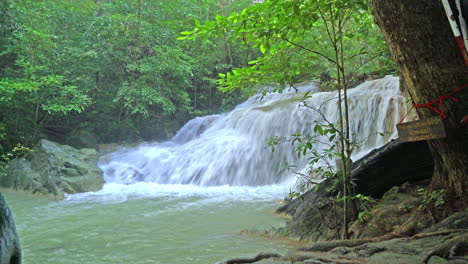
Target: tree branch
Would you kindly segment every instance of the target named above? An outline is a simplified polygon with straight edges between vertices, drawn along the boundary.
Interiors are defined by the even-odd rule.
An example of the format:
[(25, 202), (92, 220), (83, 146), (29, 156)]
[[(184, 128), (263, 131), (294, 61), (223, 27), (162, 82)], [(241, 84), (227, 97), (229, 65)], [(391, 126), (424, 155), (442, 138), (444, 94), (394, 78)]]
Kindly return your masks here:
[(322, 53), (308, 48), (302, 45), (295, 43), (291, 41), (287, 38), (281, 38), (285, 41), (295, 46), (310, 52), (318, 55), (321, 56), (331, 62), (335, 64), (337, 63), (332, 59), (326, 55)]
[[(337, 62), (332, 59), (326, 55), (322, 53), (311, 49), (297, 43), (291, 41), (287, 38), (283, 38), (281, 39), (297, 47), (307, 51), (318, 55), (324, 58), (330, 62), (336, 65), (337, 65)], [(342, 67), (338, 65), (340, 68)]]

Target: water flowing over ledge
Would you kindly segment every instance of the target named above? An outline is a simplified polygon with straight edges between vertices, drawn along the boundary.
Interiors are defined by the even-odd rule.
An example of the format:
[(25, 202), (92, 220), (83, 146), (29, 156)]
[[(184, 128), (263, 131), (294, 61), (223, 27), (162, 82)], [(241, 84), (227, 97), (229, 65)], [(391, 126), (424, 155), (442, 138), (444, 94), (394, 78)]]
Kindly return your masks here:
[[(295, 176), (290, 173), (279, 174), (279, 166), (284, 163), (295, 164), (298, 169), (306, 167), (306, 160), (299, 160), (290, 144), (279, 145), (273, 153), (267, 146), (270, 136), (290, 137), (293, 133), (309, 134), (313, 133), (313, 122), (325, 123), (320, 114), (301, 103), (306, 91), (310, 91), (311, 97), (306, 100), (306, 104), (320, 109), (330, 122), (337, 123), (339, 117), (338, 113), (337, 92), (322, 92), (314, 85), (299, 87), (299, 90), (282, 93), (269, 93), (260, 100), (260, 95), (254, 96), (228, 113), (195, 118), (182, 127), (172, 140), (162, 143), (148, 143), (132, 148), (123, 149), (105, 156), (99, 164), (103, 171), (107, 185), (102, 192), (124, 191), (115, 186), (128, 185), (125, 189), (131, 192), (145, 192), (162, 184), (170, 185), (179, 190), (188, 189), (197, 192), (211, 192), (217, 188), (226, 192), (229, 186), (264, 186), (281, 185), (292, 186)], [(382, 79), (366, 82), (348, 91), (351, 135), (355, 135), (353, 140), (360, 143), (354, 151), (353, 160), (358, 158), (374, 148), (381, 146), (397, 136), (395, 126), (406, 110), (405, 100), (399, 89), (399, 78), (388, 76)], [(318, 144), (314, 148), (319, 151), (325, 147)], [(383, 137), (377, 133), (385, 133)]]

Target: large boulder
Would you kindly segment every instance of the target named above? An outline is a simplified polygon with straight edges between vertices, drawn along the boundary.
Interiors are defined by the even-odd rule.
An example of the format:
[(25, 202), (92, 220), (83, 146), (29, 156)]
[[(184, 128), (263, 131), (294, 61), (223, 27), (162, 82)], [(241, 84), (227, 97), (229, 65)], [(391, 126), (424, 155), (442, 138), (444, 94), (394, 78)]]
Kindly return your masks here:
[(382, 147), (372, 151), (353, 164), (352, 171), (353, 179), (355, 179), (356, 187), (355, 192), (374, 197), (379, 198), (393, 186), (398, 186), (406, 182), (412, 182), (431, 178), (433, 173), (433, 160), (427, 142), (423, 141), (402, 143), (397, 139), (390, 142)]
[(0, 264), (21, 264), (21, 253), (19, 241), (12, 215), (2, 195), (0, 193)]
[(79, 150), (69, 146), (42, 139), (34, 149), (23, 158), (15, 159), (9, 162), (6, 171), (6, 175), (0, 178), (0, 184), (5, 187), (35, 193), (39, 193), (56, 196), (61, 196), (66, 193), (70, 194), (91, 191), (95, 191), (100, 190), (104, 182), (102, 172), (97, 166), (98, 155), (96, 149), (83, 149)]

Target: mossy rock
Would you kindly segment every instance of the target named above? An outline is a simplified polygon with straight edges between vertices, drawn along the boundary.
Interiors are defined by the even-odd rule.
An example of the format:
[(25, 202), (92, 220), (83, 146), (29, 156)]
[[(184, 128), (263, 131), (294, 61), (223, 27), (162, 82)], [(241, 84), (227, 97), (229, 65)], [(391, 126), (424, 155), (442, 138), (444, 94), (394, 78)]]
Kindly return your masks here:
[(101, 190), (104, 181), (102, 172), (97, 166), (98, 157), (96, 149), (83, 149), (79, 150), (70, 146), (60, 144), (43, 139), (39, 143), (34, 149), (23, 158), (14, 159), (7, 164), (6, 175), (0, 178), (0, 184), (5, 187), (27, 191), (33, 193), (39, 193), (57, 196), (62, 196), (66, 193), (76, 193)]

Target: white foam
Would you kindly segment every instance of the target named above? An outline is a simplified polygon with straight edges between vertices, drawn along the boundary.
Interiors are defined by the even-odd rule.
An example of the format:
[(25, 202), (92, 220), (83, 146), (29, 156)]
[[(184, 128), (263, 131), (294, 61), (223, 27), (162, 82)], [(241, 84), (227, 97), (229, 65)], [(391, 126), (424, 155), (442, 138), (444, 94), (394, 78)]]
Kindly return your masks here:
[(158, 197), (170, 199), (183, 199), (196, 197), (201, 199), (207, 203), (223, 203), (231, 201), (256, 202), (257, 201), (270, 201), (284, 198), (288, 195), (290, 183), (286, 183), (281, 185), (275, 185), (254, 187), (250, 186), (222, 186), (204, 187), (192, 185), (172, 184), (162, 184), (144, 182), (140, 182), (128, 185), (116, 183), (106, 183), (101, 190), (95, 192), (91, 192), (67, 195), (65, 201), (70, 202), (85, 203), (83, 202), (114, 203), (126, 202), (129, 198), (137, 199), (140, 198), (154, 198)]

